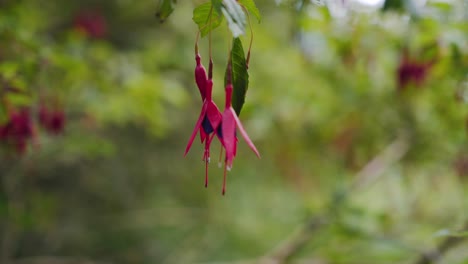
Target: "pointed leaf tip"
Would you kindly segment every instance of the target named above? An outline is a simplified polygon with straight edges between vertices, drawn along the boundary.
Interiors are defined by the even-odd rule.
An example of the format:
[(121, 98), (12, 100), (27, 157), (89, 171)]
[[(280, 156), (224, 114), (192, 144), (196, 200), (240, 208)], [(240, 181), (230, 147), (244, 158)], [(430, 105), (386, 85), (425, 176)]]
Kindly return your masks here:
[(162, 23), (171, 15), (174, 10), (175, 2), (174, 0), (160, 0), (160, 2), (155, 15), (159, 20)]

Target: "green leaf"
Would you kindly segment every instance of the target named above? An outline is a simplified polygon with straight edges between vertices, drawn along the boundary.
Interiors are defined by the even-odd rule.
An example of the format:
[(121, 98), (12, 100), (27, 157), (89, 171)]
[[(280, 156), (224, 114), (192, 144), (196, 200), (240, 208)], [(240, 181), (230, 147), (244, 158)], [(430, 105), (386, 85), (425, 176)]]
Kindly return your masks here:
[(156, 12), (156, 16), (160, 21), (162, 23), (168, 18), (173, 11), (176, 3), (176, 0), (160, 0), (160, 2), (159, 7), (158, 7)]
[(223, 0), (222, 6), (221, 8), (222, 12), (228, 23), (229, 28), (232, 32), (234, 39), (245, 33), (246, 21), (245, 13), (242, 8), (236, 0)]
[(33, 101), (31, 97), (25, 94), (11, 93), (9, 93), (6, 97), (8, 101), (9, 102), (14, 105), (17, 106), (29, 106), (32, 102)]
[(1, 75), (3, 79), (10, 79), (15, 77), (19, 71), (20, 65), (18, 62), (12, 62), (6, 61), (1, 63), (0, 64), (0, 75)]
[[(196, 7), (193, 12), (193, 20), (198, 26), (202, 37), (206, 36), (210, 31), (218, 27), (221, 23), (223, 19), (219, 11), (216, 10), (216, 7), (212, 9), (212, 2), (207, 2)], [(210, 20), (210, 14), (211, 16), (211, 23)]]
[(222, 4), (223, 0), (211, 0), (211, 3), (215, 10), (219, 13), (221, 13)]
[(382, 9), (382, 11), (389, 11), (393, 10), (398, 11), (403, 11), (404, 9), (404, 0), (386, 0)]
[[(245, 56), (241, 40), (238, 38), (234, 38), (231, 52), (232, 68), (233, 95), (232, 100), (232, 105), (234, 109), (238, 116), (239, 116), (245, 101), (246, 93), (248, 89), (249, 77)], [(226, 77), (225, 80), (226, 83)]]
[(261, 20), (261, 16), (259, 11), (254, 1), (255, 0), (240, 0), (238, 1), (243, 7), (244, 5), (245, 9), (256, 17), (259, 23)]

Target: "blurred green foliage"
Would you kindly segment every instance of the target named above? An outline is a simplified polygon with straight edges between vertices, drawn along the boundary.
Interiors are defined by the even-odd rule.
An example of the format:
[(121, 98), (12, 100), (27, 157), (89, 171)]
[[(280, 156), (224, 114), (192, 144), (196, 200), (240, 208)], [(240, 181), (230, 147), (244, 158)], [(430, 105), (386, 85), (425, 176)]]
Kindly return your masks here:
[[(464, 0), (449, 2), (429, 1), (422, 6), (404, 3), (396, 9), (386, 9), (396, 1), (388, 1), (382, 10), (351, 1), (255, 1), (262, 17), (261, 22), (252, 19), (254, 38), (249, 68), (249, 87), (241, 118), (263, 157), (258, 161), (241, 141), (234, 169), (228, 174), (227, 196), (221, 196), (222, 169), (216, 170), (218, 144), (213, 145), (210, 186), (203, 188), (202, 146), (194, 146), (187, 158), (183, 158), (183, 150), (197, 118), (200, 102), (193, 76), (195, 65), (193, 49), (198, 28), (192, 19), (194, 9), (201, 1), (163, 1), (163, 8), (153, 1), (64, 1), (0, 0), (0, 80), (3, 100), (0, 109), (0, 123), (7, 119), (8, 107), (29, 106), (35, 117), (43, 100), (59, 101), (66, 111), (67, 124), (63, 135), (51, 136), (38, 129), (37, 145), (31, 144), (26, 154), (21, 156), (2, 148), (0, 163), (1, 190), (0, 195), (0, 263), (44, 263), (93, 260), (100, 263), (257, 263), (262, 256), (274, 254), (289, 237), (316, 216), (324, 216), (328, 222), (309, 236), (304, 246), (291, 253), (287, 263), (413, 263), (425, 252), (452, 235), (465, 237), (458, 229), (468, 220), (468, 146), (467, 142), (468, 60), (468, 6)], [(224, 21), (213, 33), (214, 99), (222, 107), (224, 76), (232, 35)], [(461, 243), (444, 254), (440, 263), (467, 263), (466, 243)], [(78, 26), (77, 17), (92, 12), (104, 21), (93, 35)], [(413, 68), (404, 63), (406, 59), (418, 65), (430, 65), (418, 84)], [(200, 52), (206, 66), (208, 60), (208, 36), (200, 40)], [(412, 80), (399, 89), (401, 73)], [(240, 36), (244, 44), (250, 42), (250, 35)], [(21, 92), (4, 92), (7, 86)]]

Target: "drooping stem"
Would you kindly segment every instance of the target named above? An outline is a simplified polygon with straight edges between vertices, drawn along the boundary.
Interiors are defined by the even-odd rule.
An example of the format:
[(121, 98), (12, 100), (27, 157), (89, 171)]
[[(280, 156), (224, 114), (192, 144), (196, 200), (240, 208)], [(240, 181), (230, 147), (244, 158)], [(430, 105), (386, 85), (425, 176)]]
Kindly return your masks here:
[[(209, 24), (205, 24), (203, 27), (199, 28), (199, 30), (197, 32), (195, 44), (195, 54), (198, 54), (199, 50), (198, 48), (198, 44), (200, 36), (202, 30), (206, 28), (208, 25)], [(210, 18), (211, 16), (211, 10), (209, 16)]]
[(227, 85), (232, 84), (232, 52), (230, 52), (230, 55), (228, 61), (226, 73), (226, 88), (227, 86)]
[(209, 163), (207, 158), (205, 158), (205, 188), (207, 188), (208, 184), (208, 163)]
[(226, 87), (228, 84), (232, 84), (232, 47), (231, 42), (228, 41), (228, 59), (226, 71)]
[(208, 78), (211, 80), (213, 76), (213, 61), (211, 57), (210, 56), (209, 65), (208, 74)]
[(197, 31), (197, 32), (195, 44), (195, 54), (197, 55), (199, 52), (198, 47), (198, 43), (200, 34), (200, 30)]
[(209, 20), (209, 74), (208, 72), (209, 79), (212, 79), (213, 64), (212, 57), (212, 17), (213, 7), (212, 5), (210, 9)]
[(207, 135), (207, 137), (205, 143), (204, 157), (205, 167), (205, 187), (209, 186), (208, 185), (208, 167), (210, 160), (210, 146), (211, 142), (214, 137), (214, 133), (213, 133), (210, 138), (210, 135)]

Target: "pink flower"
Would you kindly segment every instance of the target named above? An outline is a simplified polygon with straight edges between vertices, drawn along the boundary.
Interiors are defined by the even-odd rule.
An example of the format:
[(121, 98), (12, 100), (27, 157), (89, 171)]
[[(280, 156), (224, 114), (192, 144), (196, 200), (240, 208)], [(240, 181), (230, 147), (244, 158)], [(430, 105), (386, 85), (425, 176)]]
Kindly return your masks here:
[(4, 141), (8, 144), (10, 144), (16, 149), (19, 154), (23, 154), (26, 150), (27, 145), (27, 141), (34, 138), (34, 129), (30, 115), (29, 109), (25, 108), (19, 111), (14, 111), (10, 113), (8, 122), (0, 128), (0, 140)]
[(226, 169), (230, 170), (237, 151), (237, 144), (238, 140), (236, 134), (236, 128), (238, 129), (243, 137), (247, 144), (256, 155), (260, 158), (260, 154), (251, 140), (248, 135), (244, 128), (231, 104), (232, 98), (233, 86), (228, 82), (225, 89), (225, 109), (222, 115), (221, 131), (222, 143), (225, 149), (226, 153), (224, 175), (222, 194), (225, 195), (226, 175)]
[(406, 88), (410, 84), (414, 84), (417, 88), (423, 85), (428, 75), (428, 72), (434, 61), (426, 62), (422, 62), (414, 60), (409, 58), (408, 51), (404, 49), (403, 56), (398, 67), (397, 72), (397, 80), (398, 90), (402, 90)]
[[(201, 64), (201, 58), (199, 54), (197, 52), (196, 56), (196, 60), (195, 77), (196, 83), (199, 90), (201, 96), (202, 102), (205, 100), (206, 96), (206, 88), (208, 80), (208, 79), (205, 67)], [(206, 137), (206, 132), (202, 129), (200, 129), (200, 135), (201, 143), (203, 143)]]
[(102, 38), (106, 35), (107, 31), (107, 26), (105, 18), (98, 12), (94, 11), (82, 11), (75, 17), (74, 22), (74, 27), (79, 30), (83, 32), (90, 37), (98, 39), (98, 38)]
[(205, 133), (206, 138), (201, 137), (205, 142), (205, 148), (203, 157), (203, 161), (205, 161), (205, 188), (208, 184), (208, 164), (210, 160), (210, 146), (212, 141), (221, 122), (222, 117), (220, 112), (218, 108), (212, 99), (212, 93), (213, 81), (209, 78), (206, 83), (206, 96), (203, 103), (201, 112), (191, 136), (187, 145), (184, 156), (188, 153), (199, 130), (201, 134)]
[(46, 107), (47, 106), (42, 105), (39, 110), (39, 124), (48, 132), (52, 134), (57, 135), (63, 132), (65, 127), (65, 124), (66, 120), (64, 111), (60, 109), (57, 109), (52, 111)]
[(8, 125), (6, 124), (2, 125), (0, 125), (0, 141), (2, 141), (6, 140), (8, 133)]
[(206, 97), (206, 87), (208, 80), (208, 79), (205, 67), (201, 64), (201, 58), (199, 54), (196, 54), (196, 60), (195, 77), (196, 83), (200, 93), (202, 100), (203, 101)]

